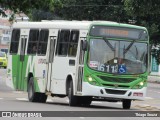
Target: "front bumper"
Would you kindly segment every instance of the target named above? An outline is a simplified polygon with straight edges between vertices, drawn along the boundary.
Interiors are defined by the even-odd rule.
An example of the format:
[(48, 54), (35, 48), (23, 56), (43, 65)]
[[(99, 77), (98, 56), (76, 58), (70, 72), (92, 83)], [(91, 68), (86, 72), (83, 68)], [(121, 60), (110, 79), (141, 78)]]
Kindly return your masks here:
[(5, 61), (0, 61), (0, 67), (7, 67), (7, 62)]
[(94, 86), (90, 84), (87, 82), (83, 82), (82, 93), (83, 96), (90, 96), (97, 97), (101, 97), (113, 99), (117, 100), (115, 99), (121, 100), (125, 99), (138, 100), (144, 100), (146, 95), (146, 89), (148, 88), (144, 87), (141, 89), (126, 89), (110, 88), (102, 87), (98, 86)]

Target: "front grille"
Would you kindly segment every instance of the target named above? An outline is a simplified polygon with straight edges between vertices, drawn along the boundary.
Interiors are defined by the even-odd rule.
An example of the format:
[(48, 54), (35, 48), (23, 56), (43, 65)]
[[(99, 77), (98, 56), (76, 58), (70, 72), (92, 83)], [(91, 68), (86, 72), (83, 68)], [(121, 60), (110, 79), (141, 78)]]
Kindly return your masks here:
[(128, 91), (122, 90), (115, 90), (109, 89), (105, 89), (106, 93), (111, 94), (123, 95)]
[(125, 85), (120, 85), (116, 84), (118, 85), (112, 84), (101, 84), (104, 86), (108, 87), (121, 88), (129, 88), (131, 86)]
[(111, 82), (120, 83), (129, 83), (134, 81), (135, 80), (137, 79), (133, 78), (117, 78), (104, 76), (98, 76), (98, 77), (107, 82)]

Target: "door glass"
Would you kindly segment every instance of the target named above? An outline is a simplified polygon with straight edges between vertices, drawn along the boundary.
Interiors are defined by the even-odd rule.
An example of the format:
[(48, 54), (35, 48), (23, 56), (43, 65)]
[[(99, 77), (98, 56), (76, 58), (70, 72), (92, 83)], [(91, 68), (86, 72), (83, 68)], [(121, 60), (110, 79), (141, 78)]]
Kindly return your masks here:
[(51, 41), (50, 42), (50, 47), (49, 58), (49, 62), (52, 63), (53, 61), (55, 48), (55, 42), (54, 37), (50, 37)]
[(24, 60), (25, 50), (26, 46), (26, 42), (27, 38), (24, 37), (26, 36), (22, 36), (21, 40), (21, 44), (20, 55), (20, 60), (23, 61)]

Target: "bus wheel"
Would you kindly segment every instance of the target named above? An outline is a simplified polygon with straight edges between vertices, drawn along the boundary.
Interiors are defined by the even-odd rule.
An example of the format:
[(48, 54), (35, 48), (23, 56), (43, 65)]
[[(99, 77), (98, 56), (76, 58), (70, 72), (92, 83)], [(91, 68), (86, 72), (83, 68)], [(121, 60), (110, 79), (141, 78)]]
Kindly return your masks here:
[(40, 94), (40, 98), (39, 102), (44, 103), (46, 102), (48, 96), (46, 95), (44, 94), (46, 93), (37, 93)]
[(130, 109), (131, 105), (131, 100), (126, 99), (122, 101), (123, 109)]
[(38, 100), (39, 97), (37, 93), (35, 91), (34, 86), (33, 77), (31, 77), (28, 84), (28, 98), (30, 102), (38, 102), (39, 98)]
[(90, 106), (90, 105), (92, 101), (92, 97), (79, 97), (78, 100), (79, 105), (86, 106)]
[(70, 81), (68, 89), (68, 94), (69, 102), (69, 106), (76, 106), (77, 104), (77, 96), (74, 96), (73, 93), (73, 83), (74, 82)]

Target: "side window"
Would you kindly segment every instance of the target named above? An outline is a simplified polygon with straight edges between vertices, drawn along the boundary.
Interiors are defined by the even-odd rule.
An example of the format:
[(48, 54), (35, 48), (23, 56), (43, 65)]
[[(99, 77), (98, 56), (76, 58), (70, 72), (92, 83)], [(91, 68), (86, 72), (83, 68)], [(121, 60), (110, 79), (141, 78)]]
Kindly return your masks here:
[(45, 55), (46, 53), (48, 40), (49, 30), (45, 29), (42, 29), (40, 32), (38, 46), (38, 54), (41, 55)]
[(78, 42), (79, 36), (79, 31), (74, 31), (76, 30), (72, 31), (71, 30), (70, 42), (69, 43), (68, 56), (74, 56), (75, 58), (77, 51)]
[(12, 34), (11, 40), (10, 51), (11, 54), (17, 54), (18, 50), (19, 43), (20, 33), (20, 29), (13, 29)]
[(80, 45), (80, 51), (79, 60), (79, 64), (83, 65), (82, 64), (84, 63), (84, 51), (82, 49), (83, 44), (83, 40), (81, 40)]
[(28, 47), (27, 52), (29, 54), (36, 54), (37, 52), (38, 39), (39, 33), (39, 29), (31, 29), (29, 35)]
[(68, 46), (70, 34), (70, 30), (61, 30), (61, 32), (59, 32), (58, 40), (58, 44), (56, 45), (58, 46), (57, 49), (56, 54), (66, 56), (68, 52)]

